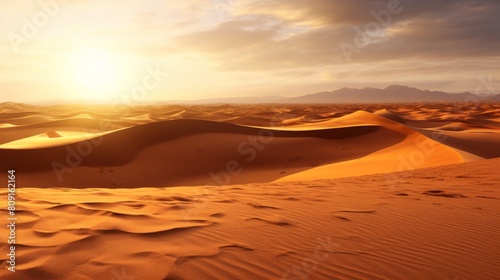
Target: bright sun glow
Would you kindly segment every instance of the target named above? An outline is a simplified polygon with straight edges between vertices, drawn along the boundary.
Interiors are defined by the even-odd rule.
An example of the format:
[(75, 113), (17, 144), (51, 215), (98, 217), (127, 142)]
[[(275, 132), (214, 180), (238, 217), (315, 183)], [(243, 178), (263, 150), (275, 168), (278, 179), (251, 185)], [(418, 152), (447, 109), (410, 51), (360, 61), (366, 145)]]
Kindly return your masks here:
[(116, 91), (123, 79), (119, 65), (119, 61), (117, 56), (111, 52), (103, 49), (91, 48), (81, 48), (72, 53), (71, 56), (70, 63), (74, 73), (73, 73), (77, 83), (77, 87), (82, 90), (87, 98), (100, 99), (109, 97)]

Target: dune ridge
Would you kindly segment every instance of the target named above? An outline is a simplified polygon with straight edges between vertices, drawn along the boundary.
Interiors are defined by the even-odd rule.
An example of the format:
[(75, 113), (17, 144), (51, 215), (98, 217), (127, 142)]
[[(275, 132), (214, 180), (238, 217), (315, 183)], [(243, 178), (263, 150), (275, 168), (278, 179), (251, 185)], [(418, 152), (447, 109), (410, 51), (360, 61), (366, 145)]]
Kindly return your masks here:
[[(104, 106), (86, 107), (57, 106), (43, 107), (7, 104), (0, 107), (3, 111), (0, 139), (0, 156), (11, 160), (0, 163), (2, 169), (17, 167), (28, 175), (20, 179), (23, 185), (41, 187), (114, 187), (200, 185), (225, 183), (229, 184), (295, 180), (311, 180), (408, 170), (500, 156), (496, 148), (500, 142), (500, 110), (493, 104), (484, 104), (480, 106), (455, 108), (450, 105), (442, 104), (394, 106), (389, 104), (379, 105), (279, 105), (143, 106), (110, 110)], [(236, 171), (241, 168), (245, 171), (228, 179), (222, 174), (227, 168), (227, 163), (237, 161)]]
[[(392, 131), (375, 125), (363, 125), (338, 128), (297, 131), (263, 129), (209, 121), (193, 120), (174, 120), (140, 125), (104, 134), (101, 139), (93, 137), (88, 140), (70, 143), (82, 137), (61, 139), (41, 138), (52, 141), (67, 141), (62, 145), (42, 148), (30, 146), (23, 146), (21, 141), (0, 145), (0, 156), (13, 159), (6, 163), (0, 163), (3, 168), (10, 166), (20, 166), (18, 171), (35, 173), (27, 179), (20, 179), (24, 185), (43, 186), (62, 186), (91, 187), (96, 184), (103, 184), (107, 186), (127, 186), (148, 185), (157, 186), (187, 184), (192, 185), (205, 184), (213, 180), (209, 175), (225, 169), (227, 162), (238, 159), (245, 171), (242, 175), (231, 178), (232, 182), (270, 181), (283, 173), (294, 172), (325, 163), (355, 158), (400, 141), (403, 137)], [(83, 143), (91, 151), (86, 155), (81, 155), (82, 160), (79, 165), (65, 175), (63, 182), (59, 182), (53, 169), (53, 162), (66, 163), (69, 155), (76, 157), (75, 153), (81, 149)], [(348, 143), (353, 141), (359, 143), (372, 135), (387, 139), (379, 144), (365, 147), (358, 144), (355, 150), (347, 150)], [(90, 176), (102, 182), (84, 180)], [(312, 145), (311, 149), (301, 150), (305, 145)], [(33, 157), (37, 159), (28, 163), (27, 159)], [(175, 163), (168, 158), (176, 157)], [(259, 171), (260, 177), (253, 176)], [(249, 144), (254, 141), (254, 145)]]
[[(104, 106), (38, 106), (6, 103), (0, 105), (0, 159), (0, 169), (16, 169), (18, 220), (16, 227), (18, 238), (16, 279), (107, 280), (115, 278), (136, 279), (313, 279), (498, 279), (500, 218), (499, 203), (499, 158), (500, 107), (494, 104), (450, 104), (250, 105), (144, 106), (111, 108)], [(6, 200), (0, 200), (0, 212), (7, 214)], [(0, 278), (10, 277), (8, 270), (1, 269)], [(0, 239), (0, 248), (6, 252), (9, 245)], [(1, 254), (0, 259), (5, 266), (8, 255)]]

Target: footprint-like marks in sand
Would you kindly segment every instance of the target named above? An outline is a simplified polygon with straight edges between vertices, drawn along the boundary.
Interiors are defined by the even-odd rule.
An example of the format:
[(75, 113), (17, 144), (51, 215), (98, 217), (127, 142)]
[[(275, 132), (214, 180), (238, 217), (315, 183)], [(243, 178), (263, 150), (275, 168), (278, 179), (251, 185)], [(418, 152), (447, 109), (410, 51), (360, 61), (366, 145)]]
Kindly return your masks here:
[(239, 202), (239, 200), (233, 199), (226, 199), (222, 200), (217, 200), (213, 202), (222, 203), (235, 203)]
[(323, 188), (327, 188), (327, 186), (323, 185), (311, 185), (306, 187), (307, 188), (318, 188), (322, 189)]
[(435, 196), (451, 198), (467, 198), (464, 195), (456, 193), (446, 193), (445, 191), (439, 190), (429, 190), (422, 193), (422, 194), (431, 196)]
[(277, 216), (259, 217), (254, 217), (246, 219), (245, 221), (260, 221), (271, 224), (281, 226), (288, 226), (292, 225), (291, 221), (284, 217), (276, 215)]
[(410, 196), (406, 193), (396, 193), (393, 195), (400, 196)]
[(490, 199), (497, 199), (499, 198), (487, 196), (477, 196), (477, 198)]
[(338, 211), (332, 212), (333, 216), (338, 219), (344, 221), (348, 222), (353, 221), (349, 218), (341, 215), (337, 215), (336, 213), (353, 214), (371, 214), (376, 213), (376, 210), (342, 210)]
[(334, 217), (344, 221), (352, 221), (352, 220), (346, 217), (334, 215)]
[(211, 217), (220, 218), (225, 216), (225, 215), (224, 213), (216, 212), (218, 213), (214, 213), (209, 216)]
[(272, 206), (260, 205), (262, 204), (254, 203), (246, 203), (249, 205), (255, 208), (260, 209), (280, 209), (280, 208)]
[(227, 244), (229, 245), (220, 246), (219, 248), (220, 250), (229, 249), (240, 249), (246, 251), (253, 251), (254, 249), (246, 245), (240, 244)]
[(376, 210), (339, 210), (341, 211), (332, 212), (335, 213), (348, 213), (365, 214), (369, 214), (376, 213)]

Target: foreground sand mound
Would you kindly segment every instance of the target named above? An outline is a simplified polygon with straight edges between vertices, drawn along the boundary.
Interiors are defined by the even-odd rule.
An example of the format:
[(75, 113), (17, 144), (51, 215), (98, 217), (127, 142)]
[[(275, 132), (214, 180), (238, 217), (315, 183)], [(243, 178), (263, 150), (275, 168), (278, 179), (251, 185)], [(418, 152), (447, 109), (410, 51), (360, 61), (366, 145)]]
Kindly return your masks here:
[[(270, 183), (209, 187), (136, 188), (130, 189), (67, 189), (55, 188), (33, 189), (22, 186), (18, 189), (17, 271), (14, 277), (5, 268), (0, 271), (0, 279), (106, 280), (113, 279), (402, 279), (499, 279), (500, 193), (500, 159), (394, 173), (304, 182)], [(5, 252), (8, 246), (3, 238), (0, 247)], [(1, 254), (0, 259), (5, 266), (6, 254)], [(6, 189), (1, 189), (0, 194), (6, 197)], [(6, 209), (4, 199), (0, 209)]]

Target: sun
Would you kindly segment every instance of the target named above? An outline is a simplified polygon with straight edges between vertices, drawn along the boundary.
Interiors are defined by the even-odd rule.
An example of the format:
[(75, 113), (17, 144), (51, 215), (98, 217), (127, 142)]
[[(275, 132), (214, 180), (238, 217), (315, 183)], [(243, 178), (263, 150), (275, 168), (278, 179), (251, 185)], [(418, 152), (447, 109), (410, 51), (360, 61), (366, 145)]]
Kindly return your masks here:
[(86, 47), (75, 50), (70, 56), (70, 65), (75, 82), (78, 90), (82, 91), (86, 98), (99, 99), (108, 98), (112, 96), (120, 85), (122, 78), (119, 60), (116, 54), (110, 51), (103, 49)]

